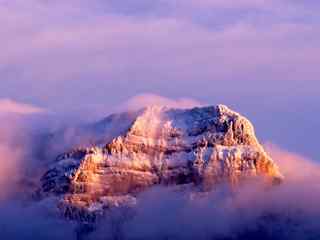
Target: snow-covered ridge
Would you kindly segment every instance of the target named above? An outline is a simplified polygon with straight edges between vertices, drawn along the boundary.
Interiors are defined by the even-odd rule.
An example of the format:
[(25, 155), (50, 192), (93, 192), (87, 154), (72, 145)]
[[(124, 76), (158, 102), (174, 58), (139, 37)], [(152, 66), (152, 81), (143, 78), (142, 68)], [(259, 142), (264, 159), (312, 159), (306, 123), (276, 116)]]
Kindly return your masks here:
[[(68, 218), (87, 218), (74, 209), (88, 210), (85, 212), (93, 212), (99, 207), (99, 211), (113, 206), (109, 200), (107, 205), (105, 199), (117, 199), (116, 203), (130, 204), (137, 195), (146, 188), (156, 185), (190, 185), (202, 191), (207, 191), (213, 188), (217, 183), (226, 182), (235, 187), (243, 179), (259, 176), (272, 183), (281, 181), (282, 177), (277, 167), (269, 156), (265, 152), (255, 136), (253, 126), (247, 119), (223, 105), (189, 109), (174, 109), (157, 106), (152, 106), (131, 114), (121, 114), (127, 118), (114, 115), (91, 127), (98, 128), (107, 135), (111, 132), (114, 136), (103, 143), (99, 137), (96, 146), (74, 150), (60, 155), (42, 179), (41, 196), (48, 196), (52, 195), (61, 197), (61, 208)], [(127, 119), (123, 122), (108, 121), (114, 118), (119, 120)], [(121, 131), (116, 130), (117, 124), (121, 127)]]

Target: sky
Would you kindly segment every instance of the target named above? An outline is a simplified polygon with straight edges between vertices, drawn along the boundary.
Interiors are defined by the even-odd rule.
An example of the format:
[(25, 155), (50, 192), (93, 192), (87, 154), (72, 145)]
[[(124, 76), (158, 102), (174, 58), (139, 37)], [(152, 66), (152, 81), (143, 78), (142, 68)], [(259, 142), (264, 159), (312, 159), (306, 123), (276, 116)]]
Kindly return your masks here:
[(269, 142), (316, 160), (320, 159), (318, 151), (318, 134), (320, 127), (320, 66), (320, 2), (316, 0), (124, 0), (72, 0), (68, 1), (56, 0), (0, 0), (0, 111), (11, 109), (20, 112), (80, 112), (85, 115), (93, 115), (97, 111), (110, 112), (132, 99), (154, 96), (160, 98), (189, 102), (194, 101), (210, 105), (221, 103), (227, 105), (246, 116), (253, 122), (259, 139), (263, 142)]

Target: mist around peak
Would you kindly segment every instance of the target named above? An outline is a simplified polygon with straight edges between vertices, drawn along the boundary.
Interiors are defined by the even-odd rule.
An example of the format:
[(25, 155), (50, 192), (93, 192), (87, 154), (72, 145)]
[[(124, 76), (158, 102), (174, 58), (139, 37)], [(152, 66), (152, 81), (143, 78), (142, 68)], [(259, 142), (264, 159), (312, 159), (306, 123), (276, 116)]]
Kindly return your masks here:
[[(320, 197), (319, 178), (320, 166), (318, 162), (288, 151), (271, 143), (266, 143), (265, 148), (279, 167), (285, 178), (283, 183), (273, 188), (266, 189), (261, 187), (259, 181), (245, 183), (236, 191), (232, 191), (222, 184), (211, 192), (204, 194), (186, 193), (182, 194), (175, 189), (159, 187), (152, 188), (139, 196), (136, 208), (122, 208), (114, 209), (91, 230), (89, 234), (83, 234), (84, 239), (211, 239), (224, 240), (257, 239), (299, 239), (313, 240), (319, 238), (319, 228), (320, 211), (319, 204)], [(62, 218), (52, 203), (53, 199), (48, 199), (44, 201), (35, 201), (30, 197), (37, 186), (38, 181), (46, 166), (53, 161), (60, 149), (56, 146), (43, 145), (43, 136), (60, 128), (55, 120), (47, 121), (47, 116), (38, 117), (22, 116), (18, 117), (11, 115), (1, 116), (2, 123), (0, 127), (0, 184), (1, 188), (0, 197), (0, 236), (4, 239), (76, 239), (79, 234), (79, 226), (75, 223)], [(67, 143), (62, 141), (55, 144), (63, 146)], [(71, 134), (66, 140), (73, 138)], [(81, 134), (76, 136), (81, 139)], [(55, 114), (49, 117), (54, 118)]]

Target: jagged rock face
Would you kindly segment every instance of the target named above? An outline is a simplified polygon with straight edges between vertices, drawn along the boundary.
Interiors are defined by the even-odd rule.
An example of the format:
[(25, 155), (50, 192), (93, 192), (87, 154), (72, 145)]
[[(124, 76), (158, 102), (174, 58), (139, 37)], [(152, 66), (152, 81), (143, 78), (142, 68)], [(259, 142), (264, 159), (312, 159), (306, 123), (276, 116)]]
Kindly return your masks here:
[[(259, 176), (271, 183), (282, 181), (282, 177), (273, 161), (265, 152), (255, 136), (252, 124), (244, 117), (222, 105), (218, 106), (188, 109), (172, 109), (164, 107), (150, 107), (133, 114), (130, 122), (126, 117), (126, 126), (121, 126), (125, 131), (103, 145), (82, 149), (77, 149), (59, 156), (51, 168), (42, 178), (42, 185), (41, 192), (43, 196), (54, 195), (62, 196), (60, 206), (67, 217), (88, 219), (94, 215), (83, 214), (83, 212), (93, 213), (113, 206), (134, 204), (136, 194), (154, 185), (179, 185), (190, 184), (204, 191), (210, 190), (219, 183), (226, 182), (234, 186), (244, 179)], [(81, 209), (80, 213), (74, 209)]]

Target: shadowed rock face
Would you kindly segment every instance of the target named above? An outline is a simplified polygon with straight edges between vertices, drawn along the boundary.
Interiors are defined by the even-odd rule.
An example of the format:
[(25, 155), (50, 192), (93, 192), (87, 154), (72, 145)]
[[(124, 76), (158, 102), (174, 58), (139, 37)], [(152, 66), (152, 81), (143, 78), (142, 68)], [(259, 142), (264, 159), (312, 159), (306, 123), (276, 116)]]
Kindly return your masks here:
[[(253, 126), (246, 118), (222, 105), (208, 107), (188, 109), (172, 109), (164, 107), (149, 107), (131, 115), (131, 119), (126, 118), (125, 127), (120, 117), (116, 119), (123, 130), (121, 134), (113, 136), (110, 141), (101, 144), (101, 139), (97, 139), (97, 145), (91, 148), (77, 149), (59, 156), (49, 170), (44, 175), (41, 180), (42, 184), (41, 191), (41, 196), (59, 196), (61, 200), (59, 205), (66, 217), (89, 221), (94, 220), (95, 214), (113, 206), (132, 205), (136, 201), (135, 196), (140, 192), (154, 185), (188, 185), (204, 191), (211, 190), (218, 183), (228, 183), (232, 186), (237, 186), (242, 180), (258, 176), (270, 184), (280, 182), (282, 177), (273, 161), (265, 152), (255, 137)], [(110, 129), (107, 121), (98, 122), (100, 136), (103, 129)], [(117, 124), (113, 122), (111, 127), (115, 128)], [(113, 132), (119, 132), (112, 128)]]

